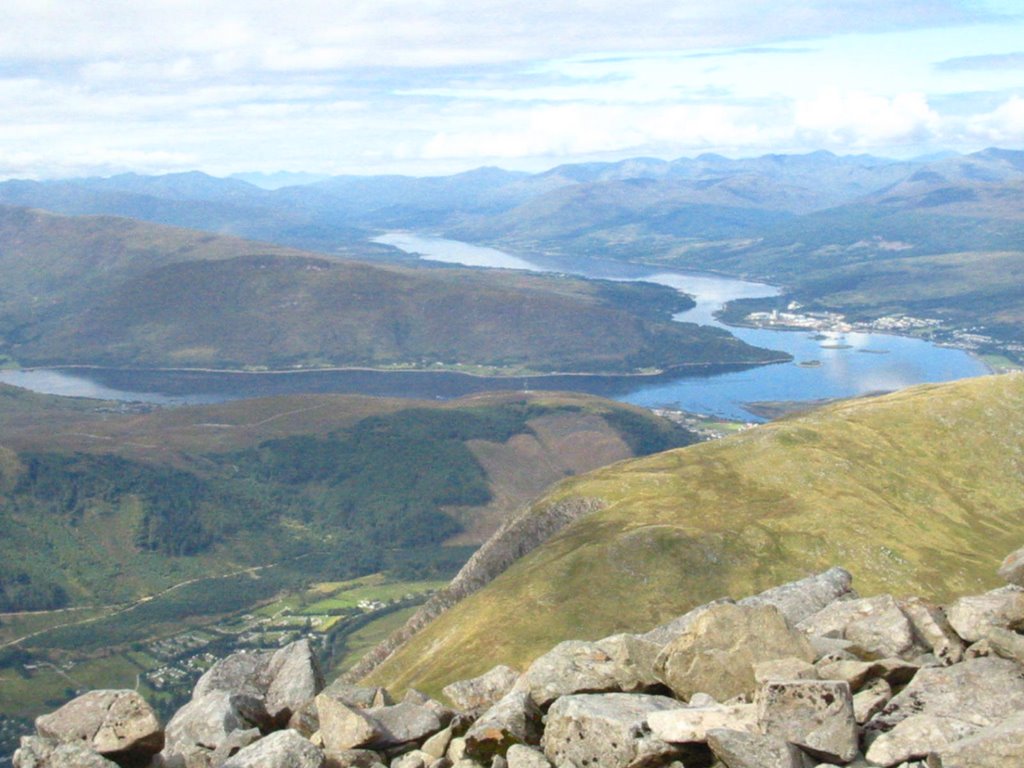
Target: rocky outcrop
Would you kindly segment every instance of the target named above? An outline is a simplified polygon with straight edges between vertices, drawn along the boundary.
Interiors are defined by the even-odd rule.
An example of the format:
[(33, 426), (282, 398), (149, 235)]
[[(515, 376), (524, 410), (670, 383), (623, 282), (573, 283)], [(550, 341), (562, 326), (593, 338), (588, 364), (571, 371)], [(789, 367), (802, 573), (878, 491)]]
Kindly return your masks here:
[(574, 520), (603, 508), (604, 504), (600, 499), (574, 498), (539, 508), (531, 508), (504, 523), (494, 535), (469, 559), (449, 585), (437, 593), (414, 613), (405, 625), (369, 652), (342, 679), (354, 683), (365, 677), (434, 619), (449, 608), (488, 584), (518, 560), (548, 540)]
[(565, 641), (537, 659), (521, 674), (507, 667), (445, 688), (458, 712), (414, 690), (396, 705), (385, 690), (337, 683), (322, 691), (309, 646), (296, 645), (271, 654), (236, 654), (214, 665), (196, 685), (192, 700), (174, 715), (164, 731), (132, 691), (95, 691), (36, 721), (38, 735), (24, 739), (15, 757), (15, 768), (326, 768), (675, 768), (698, 765), (719, 768), (821, 768), (828, 765), (889, 768), (980, 768), (1024, 764), (1024, 635), (1018, 633), (1022, 589), (1015, 585), (958, 600), (947, 611), (919, 600), (855, 596), (847, 572), (836, 568), (741, 601), (716, 600), (644, 634), (621, 634), (596, 641)]

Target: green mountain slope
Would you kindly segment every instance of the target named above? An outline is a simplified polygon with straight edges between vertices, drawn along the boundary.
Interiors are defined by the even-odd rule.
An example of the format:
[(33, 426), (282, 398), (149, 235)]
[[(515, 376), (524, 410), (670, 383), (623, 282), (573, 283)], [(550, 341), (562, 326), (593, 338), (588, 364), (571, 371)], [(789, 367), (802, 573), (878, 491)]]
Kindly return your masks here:
[[(400, 551), (429, 550), (458, 535), (460, 545), (478, 545), (510, 510), (530, 500), (556, 479), (642, 452), (694, 440), (690, 434), (639, 410), (586, 396), (482, 396), (441, 404), (341, 396), (295, 396), (141, 413), (118, 413), (110, 404), (35, 395), (3, 385), (0, 390), (0, 596), (0, 612), (137, 599), (185, 578), (277, 562), (306, 552), (336, 560), (342, 573), (386, 568)], [(548, 471), (539, 473), (532, 464), (541, 455), (547, 460)]]
[(754, 364), (778, 360), (780, 354), (751, 347), (718, 330), (670, 322), (671, 314), (691, 305), (688, 299), (661, 285), (590, 282), (556, 276), (388, 266), (313, 255), (274, 246), (121, 219), (101, 217), (64, 217), (33, 210), (0, 208), (0, 353), (25, 365), (94, 364), (123, 366), (238, 367), (439, 367), (513, 374), (531, 371), (626, 373), (685, 365), (725, 363)]
[(570, 638), (596, 638), (619, 631), (653, 626), (703, 602), (726, 595), (742, 596), (835, 564), (851, 570), (862, 593), (916, 593), (939, 599), (992, 586), (999, 559), (1024, 539), (1024, 450), (1024, 375), (1011, 375), (914, 388), (881, 398), (846, 402), (802, 416), (754, 428), (734, 437), (618, 464), (563, 483), (535, 506), (535, 510), (574, 499), (597, 499), (604, 508), (579, 520), (514, 565), (484, 589), (449, 610), (373, 673), (373, 680), (436, 691), (449, 681), (481, 673), (498, 662), (522, 665), (557, 641)]

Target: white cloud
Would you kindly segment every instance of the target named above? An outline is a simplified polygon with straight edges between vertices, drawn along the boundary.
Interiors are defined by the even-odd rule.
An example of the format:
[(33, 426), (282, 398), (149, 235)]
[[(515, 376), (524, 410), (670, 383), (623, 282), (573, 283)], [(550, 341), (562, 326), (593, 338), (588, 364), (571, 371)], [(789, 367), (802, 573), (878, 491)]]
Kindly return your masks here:
[(794, 128), (798, 136), (808, 143), (831, 147), (872, 148), (929, 141), (941, 132), (942, 119), (930, 106), (924, 93), (905, 93), (887, 97), (863, 92), (832, 89), (817, 94), (814, 98), (798, 100), (795, 105)]
[(965, 131), (969, 137), (988, 145), (1019, 147), (1024, 143), (1024, 98), (1014, 96), (989, 113), (975, 116), (967, 120)]

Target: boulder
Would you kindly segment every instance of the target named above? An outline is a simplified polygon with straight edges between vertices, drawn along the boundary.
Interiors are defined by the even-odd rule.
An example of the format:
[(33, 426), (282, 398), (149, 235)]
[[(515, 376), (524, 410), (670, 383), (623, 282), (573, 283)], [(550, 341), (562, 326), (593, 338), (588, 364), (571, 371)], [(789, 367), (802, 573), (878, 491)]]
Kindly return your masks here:
[(541, 711), (528, 693), (521, 691), (512, 691), (489, 708), (470, 728), (464, 736), (465, 755), (472, 759), (487, 762), (496, 755), (503, 756), (513, 744), (535, 745), (539, 743), (542, 731), (541, 721), (542, 717)]
[(370, 745), (382, 733), (375, 720), (367, 715), (365, 711), (348, 705), (325, 693), (316, 696), (316, 702), (320, 726), (319, 732), (325, 748), (330, 752), (348, 750)]
[(929, 768), (1006, 768), (1024, 765), (1024, 712), (1017, 712), (1001, 723), (979, 730), (974, 734), (939, 749), (929, 756), (928, 763)]
[(14, 752), (12, 762), (13, 768), (119, 768), (118, 764), (102, 756), (81, 742), (62, 742), (37, 736), (21, 737), (19, 749)]
[(1014, 630), (1024, 628), (1024, 588), (1012, 584), (980, 595), (960, 597), (947, 609), (947, 616), (950, 624), (961, 638), (970, 643), (983, 639), (993, 627)]
[(888, 768), (911, 760), (926, 758), (931, 752), (939, 750), (960, 739), (977, 731), (978, 727), (958, 719), (922, 714), (908, 717), (897, 724), (891, 731), (877, 736), (870, 744), (865, 756), (869, 762)]
[(892, 688), (886, 680), (879, 678), (870, 683), (853, 696), (853, 703), (855, 720), (860, 725), (866, 723), (886, 706), (893, 696)]
[(268, 662), (264, 675), (268, 681), (265, 694), (266, 708), (270, 717), (277, 723), (282, 724), (286, 723), (290, 716), (308, 701), (313, 699), (324, 687), (324, 681), (317, 657), (308, 640), (302, 639), (286, 646), (273, 653)]
[(322, 768), (325, 761), (324, 753), (309, 741), (293, 730), (288, 729), (273, 733), (246, 747), (225, 762), (222, 768)]
[(680, 636), (688, 632), (691, 626), (706, 612), (717, 606), (725, 604), (732, 604), (736, 602), (728, 598), (723, 598), (694, 608), (684, 614), (641, 635), (641, 638), (660, 647), (664, 647)]
[(809, 768), (814, 763), (808, 756), (795, 746), (778, 737), (727, 729), (715, 729), (708, 733), (707, 743), (717, 758), (729, 768)]
[(390, 768), (428, 768), (434, 764), (439, 759), (431, 755), (420, 750), (413, 750), (396, 757), (391, 763)]
[(658, 658), (656, 669), (658, 676), (679, 698), (686, 700), (698, 692), (704, 692), (720, 700), (753, 693), (755, 688), (754, 665), (761, 662), (787, 658), (796, 658), (811, 662), (816, 656), (805, 636), (790, 627), (778, 609), (770, 605), (746, 606), (725, 603), (709, 607), (694, 620), (687, 630), (664, 648)]
[(705, 742), (708, 730), (725, 728), (735, 731), (756, 732), (758, 727), (756, 707), (752, 704), (713, 704), (708, 706), (697, 707), (691, 706), (652, 712), (647, 719), (648, 726), (654, 736), (666, 742), (680, 743)]
[(900, 608), (909, 619), (916, 633), (930, 648), (938, 660), (945, 665), (959, 663), (964, 657), (964, 644), (950, 624), (941, 609), (917, 598), (899, 601)]
[(321, 693), (326, 694), (336, 701), (340, 701), (353, 708), (368, 709), (368, 708), (388, 706), (395, 703), (386, 689), (374, 686), (361, 686), (348, 684), (338, 680), (325, 687)]
[(998, 575), (1011, 585), (1024, 586), (1024, 547), (1010, 554), (1004, 559), (998, 570)]
[(550, 651), (537, 658), (526, 670), (515, 685), (514, 690), (528, 692), (539, 707), (546, 707), (559, 697), (571, 694), (644, 690), (655, 683), (652, 666), (658, 652), (657, 646), (639, 637), (620, 635), (597, 642), (565, 641), (558, 644)]
[(996, 657), (968, 658), (959, 664), (948, 667), (922, 668), (905, 688), (891, 700), (887, 706), (865, 725), (865, 735), (870, 742), (876, 734), (891, 730), (901, 721), (913, 715), (922, 714), (961, 720), (982, 727), (994, 725), (1013, 712), (1024, 709), (1024, 670), (1014, 662)]
[(443, 689), (444, 696), (458, 709), (464, 711), (482, 710), (492, 705), (510, 691), (519, 678), (519, 673), (510, 667), (499, 665), (479, 677), (452, 683)]
[(230, 733), (217, 747), (210, 756), (211, 765), (219, 766), (243, 749), (259, 740), (262, 736), (261, 732), (255, 728), (245, 730), (237, 730)]
[(168, 723), (165, 734), (165, 745), (162, 754), (166, 758), (174, 758), (176, 764), (181, 764), (188, 768), (207, 765), (214, 751), (235, 731), (245, 731), (257, 726), (265, 715), (263, 701), (248, 695), (232, 693), (221, 690), (214, 691), (191, 701), (179, 710)]
[(893, 657), (912, 659), (925, 649), (917, 644), (913, 628), (909, 619), (892, 596), (883, 595), (875, 597), (833, 602), (823, 609), (799, 622), (797, 627), (807, 634), (844, 639), (852, 644), (848, 650), (863, 658), (871, 659)]
[(551, 768), (551, 764), (547, 759), (542, 752), (534, 748), (519, 744), (510, 746), (506, 755), (506, 759), (508, 768)]
[(275, 651), (235, 653), (215, 663), (199, 680), (193, 690), (193, 701), (217, 691), (246, 695), (262, 702), (266, 713), (261, 725), (265, 728), (279, 727), (285, 724), (293, 713), (320, 692), (324, 685), (318, 662), (308, 640), (302, 639)]
[(1024, 666), (1024, 636), (1010, 630), (997, 627), (990, 628), (985, 638), (992, 652), (1003, 658), (1012, 660)]
[(611, 658), (616, 665), (620, 691), (626, 692), (644, 692), (659, 684), (655, 671), (656, 662), (662, 647), (646, 639), (641, 635), (622, 633), (597, 640), (595, 644)]
[(154, 710), (138, 693), (128, 690), (95, 690), (77, 697), (51, 713), (37, 718), (35, 725), (40, 736), (62, 742), (82, 742), (101, 755), (122, 755), (137, 758), (158, 753), (164, 746), (164, 731)]
[(423, 742), (421, 749), (436, 758), (440, 758), (445, 756), (453, 736), (452, 728), (449, 726), (436, 733)]
[(916, 664), (898, 659), (881, 659), (873, 662), (857, 661), (822, 661), (817, 664), (816, 668), (821, 679), (845, 680), (853, 691), (858, 691), (867, 683), (876, 679), (883, 679), (891, 685), (898, 686), (909, 682), (921, 667)]
[(546, 757), (553, 765), (598, 766), (605, 768), (623, 768), (640, 765), (662, 765), (680, 753), (680, 749), (650, 734), (644, 724), (651, 713), (681, 707), (679, 702), (666, 697), (640, 694), (610, 693), (572, 695), (559, 698), (548, 711), (542, 746)]
[(218, 691), (231, 693), (246, 694), (254, 698), (263, 698), (267, 682), (264, 678), (264, 672), (273, 654), (273, 651), (240, 651), (217, 661), (199, 678), (193, 689), (192, 700), (198, 699)]
[(437, 714), (429, 707), (407, 702), (403, 702), (395, 705), (365, 710), (361, 714), (370, 720), (375, 726), (377, 734), (368, 745), (374, 749), (388, 749), (411, 743), (420, 743), (430, 736), (442, 730), (444, 726)]
[(819, 679), (819, 674), (814, 665), (802, 659), (791, 658), (759, 662), (753, 666), (755, 683), (759, 685), (770, 680)]
[(755, 700), (760, 728), (763, 733), (781, 738), (828, 762), (850, 762), (858, 753), (858, 733), (849, 685), (843, 681), (800, 681), (774, 681), (766, 683), (759, 689)]
[(771, 588), (757, 595), (739, 600), (738, 605), (771, 605), (777, 608), (790, 624), (794, 625), (838, 600), (844, 600), (858, 597), (852, 587), (852, 575), (840, 567), (834, 567), (828, 570), (797, 581)]
[(349, 750), (327, 751), (326, 756), (327, 768), (375, 768), (383, 765), (384, 761), (379, 753), (369, 750), (353, 749)]

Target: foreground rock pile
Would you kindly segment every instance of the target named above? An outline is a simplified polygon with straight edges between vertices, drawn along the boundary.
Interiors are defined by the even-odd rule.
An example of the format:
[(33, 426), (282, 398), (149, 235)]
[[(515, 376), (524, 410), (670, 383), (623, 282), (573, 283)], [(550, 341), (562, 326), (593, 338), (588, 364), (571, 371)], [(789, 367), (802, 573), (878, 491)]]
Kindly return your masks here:
[(146, 766), (150, 768), (478, 768), (660, 768), (813, 768), (827, 765), (974, 768), (1024, 766), (1024, 630), (1024, 552), (1009, 556), (1000, 571), (1009, 585), (984, 594), (962, 598), (944, 609), (917, 599), (859, 598), (851, 588), (851, 575), (838, 568), (739, 601), (723, 600), (705, 605), (645, 634), (621, 634), (591, 642), (567, 640), (536, 660), (521, 674), (505, 666), (444, 688), (447, 705), (412, 690), (396, 704), (384, 689), (337, 684), (324, 688), (315, 657), (304, 640), (275, 652), (235, 654), (217, 663), (196, 683), (192, 699), (163, 729), (148, 705), (132, 691), (94, 691), (37, 720), (37, 736), (24, 738), (14, 760), (15, 768)]

